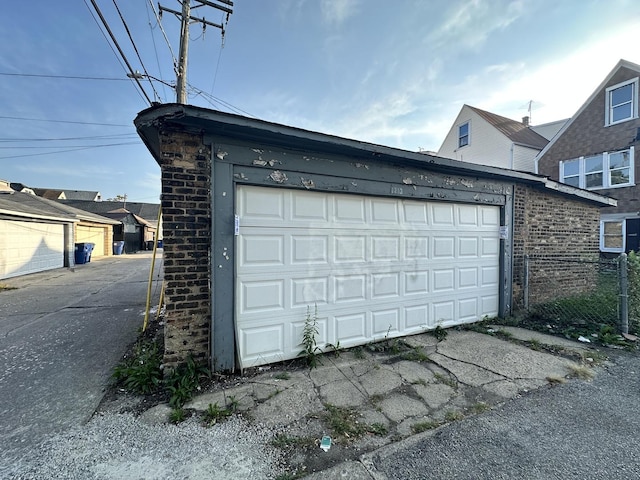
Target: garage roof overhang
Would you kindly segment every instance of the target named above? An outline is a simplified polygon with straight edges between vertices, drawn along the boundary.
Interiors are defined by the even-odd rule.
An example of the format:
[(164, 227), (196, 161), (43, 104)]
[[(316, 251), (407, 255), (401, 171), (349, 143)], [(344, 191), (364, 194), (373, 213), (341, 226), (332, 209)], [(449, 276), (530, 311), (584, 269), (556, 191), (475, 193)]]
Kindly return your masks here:
[(617, 206), (617, 200), (554, 181), (546, 177), (534, 174), (469, 163), (335, 136), (189, 105), (175, 104), (165, 104), (146, 109), (139, 113), (134, 123), (141, 138), (158, 163), (161, 161), (160, 138), (160, 131), (183, 131), (283, 147), (294, 150), (346, 156), (360, 159), (423, 167), (436, 172), (458, 175), (468, 175), (484, 178), (529, 185), (535, 188), (550, 190), (561, 194), (579, 198), (587, 202), (601, 206)]

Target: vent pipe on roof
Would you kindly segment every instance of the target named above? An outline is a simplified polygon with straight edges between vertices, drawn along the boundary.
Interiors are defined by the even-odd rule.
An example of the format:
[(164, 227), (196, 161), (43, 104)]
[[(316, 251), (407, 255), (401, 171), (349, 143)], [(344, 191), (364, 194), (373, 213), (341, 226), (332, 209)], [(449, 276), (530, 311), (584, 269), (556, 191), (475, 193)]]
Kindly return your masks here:
[(529, 116), (525, 116), (522, 118), (522, 122), (524, 126), (528, 127), (529, 125), (530, 118)]

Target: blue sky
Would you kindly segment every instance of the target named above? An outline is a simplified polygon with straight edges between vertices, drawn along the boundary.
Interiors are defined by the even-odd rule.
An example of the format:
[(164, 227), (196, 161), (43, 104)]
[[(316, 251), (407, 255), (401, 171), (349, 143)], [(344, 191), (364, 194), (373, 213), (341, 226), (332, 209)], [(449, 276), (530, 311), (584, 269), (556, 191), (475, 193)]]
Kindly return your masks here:
[[(533, 125), (571, 117), (621, 58), (639, 63), (640, 7), (635, 0), (396, 0), (235, 0), (222, 47), (220, 30), (192, 25), (188, 75), (190, 104), (237, 113), (269, 121), (408, 150), (437, 150), (464, 103), (518, 120), (525, 116), (531, 100)], [(161, 171), (135, 133), (132, 121), (149, 104), (131, 80), (94, 19), (90, 0), (13, 2), (12, 13), (0, 16), (0, 178), (36, 187), (101, 191), (104, 198), (126, 193), (131, 201), (158, 202)], [(148, 0), (116, 0), (142, 60), (138, 58), (112, 0), (96, 0), (133, 68), (170, 84), (175, 83), (172, 56)], [(174, 53), (178, 54), (179, 20), (165, 11), (161, 23)], [(154, 80), (158, 102), (175, 102), (174, 89)], [(222, 12), (205, 6), (192, 12), (218, 24), (224, 18)], [(161, 0), (163, 6), (180, 11), (177, 0)], [(54, 78), (32, 75), (90, 77), (94, 79)], [(155, 99), (149, 83), (142, 82), (148, 95)]]

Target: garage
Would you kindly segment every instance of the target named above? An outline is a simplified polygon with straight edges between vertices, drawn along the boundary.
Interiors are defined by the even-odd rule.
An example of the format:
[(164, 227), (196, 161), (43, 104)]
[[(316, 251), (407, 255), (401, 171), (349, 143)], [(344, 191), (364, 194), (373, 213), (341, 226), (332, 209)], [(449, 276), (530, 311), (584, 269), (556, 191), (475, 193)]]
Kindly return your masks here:
[(8, 278), (63, 267), (64, 263), (65, 244), (64, 225), (59, 223), (50, 223), (0, 219), (0, 278)]
[(79, 224), (76, 227), (76, 243), (92, 243), (95, 245), (92, 253), (92, 257), (105, 256), (105, 238), (108, 238), (108, 226), (95, 226)]
[(236, 247), (235, 315), (239, 363), (244, 368), (298, 357), (307, 310), (314, 312), (317, 305), (318, 347), (330, 344), (348, 347), (382, 339), (417, 333), (440, 326), (444, 327), (476, 321), (484, 316), (496, 316), (499, 309), (499, 245), (500, 208), (496, 206), (321, 192), (242, 185), (236, 188), (236, 211), (239, 223)]

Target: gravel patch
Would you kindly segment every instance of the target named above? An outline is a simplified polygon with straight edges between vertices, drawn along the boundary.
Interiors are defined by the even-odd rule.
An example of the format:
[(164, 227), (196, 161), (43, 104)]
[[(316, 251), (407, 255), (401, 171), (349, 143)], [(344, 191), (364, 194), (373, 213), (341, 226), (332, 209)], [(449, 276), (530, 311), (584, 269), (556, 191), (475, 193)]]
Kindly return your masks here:
[(203, 427), (198, 418), (192, 417), (178, 425), (147, 425), (130, 414), (108, 414), (96, 415), (88, 424), (50, 438), (33, 451), (14, 460), (0, 469), (0, 478), (10, 478), (18, 480), (53, 478), (59, 479), (112, 480), (208, 479), (206, 480), (273, 478), (282, 472), (280, 452), (269, 444), (274, 434), (262, 426), (248, 423), (240, 417), (234, 417), (211, 427)]

